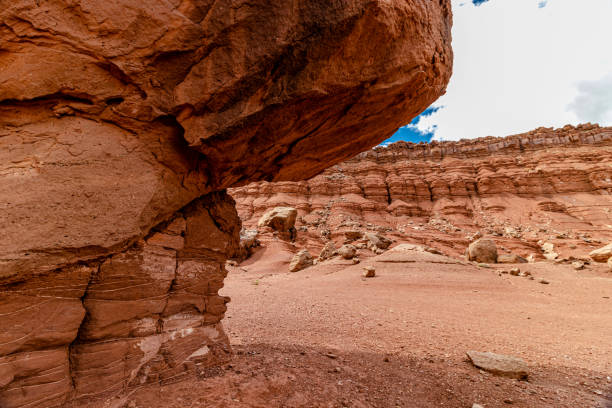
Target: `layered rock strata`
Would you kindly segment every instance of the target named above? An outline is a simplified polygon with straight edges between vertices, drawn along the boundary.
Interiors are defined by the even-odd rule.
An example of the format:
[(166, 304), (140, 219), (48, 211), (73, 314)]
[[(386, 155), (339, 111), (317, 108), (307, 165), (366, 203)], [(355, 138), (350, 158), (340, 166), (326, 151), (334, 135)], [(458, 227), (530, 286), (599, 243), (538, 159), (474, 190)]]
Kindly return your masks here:
[(141, 383), (172, 381), (199, 365), (215, 364), (225, 359), (228, 346), (220, 324), (226, 299), (217, 294), (224, 276), (223, 263), (237, 249), (240, 225), (231, 200), (218, 190), (256, 180), (299, 180), (377, 144), (443, 94), (452, 67), (450, 1), (357, 0), (292, 2), (187, 0), (142, 2), (46, 1), (16, 0), (0, 9), (0, 340), (0, 407), (121, 406), (124, 396)]
[(269, 208), (277, 206), (292, 206), (298, 209), (296, 246), (317, 253), (330, 238), (339, 246), (351, 235), (372, 231), (381, 232), (399, 242), (410, 242), (433, 246), (449, 254), (462, 255), (470, 242), (484, 235), (495, 240), (501, 255), (512, 253), (526, 257), (533, 254), (536, 259), (544, 259), (545, 244), (553, 245), (557, 257), (587, 256), (588, 252), (612, 240), (612, 129), (586, 124), (577, 127), (567, 126), (561, 129), (541, 128), (528, 133), (501, 138), (490, 137), (456, 142), (435, 142), (427, 144), (396, 143), (387, 147), (378, 147), (329, 169), (314, 178), (302, 182), (256, 183), (229, 191), (237, 201), (238, 211), (246, 228), (255, 228), (258, 219)]
[(238, 249), (239, 224), (232, 199), (224, 193), (213, 193), (193, 202), (167, 222), (153, 229), (150, 234), (120, 253), (85, 263), (58, 269), (28, 280), (5, 286), (0, 294), (0, 370), (0, 407), (55, 406), (65, 402), (68, 396), (79, 406), (106, 401), (114, 395), (126, 395), (129, 390), (146, 383), (173, 381), (194, 367), (203, 367), (227, 360), (229, 351), (227, 340), (220, 323), (226, 309), (225, 304), (229, 299), (218, 295), (226, 273), (224, 261)]

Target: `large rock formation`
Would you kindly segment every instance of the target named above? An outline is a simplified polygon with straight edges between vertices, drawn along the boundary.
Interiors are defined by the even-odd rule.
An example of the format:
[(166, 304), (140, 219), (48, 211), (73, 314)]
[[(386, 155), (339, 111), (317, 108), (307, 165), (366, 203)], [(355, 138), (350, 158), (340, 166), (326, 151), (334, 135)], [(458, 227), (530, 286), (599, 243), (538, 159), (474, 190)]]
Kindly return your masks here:
[(225, 357), (228, 346), (220, 324), (226, 299), (217, 295), (223, 280), (225, 259), (237, 250), (240, 225), (231, 199), (219, 190), (254, 180), (300, 180), (378, 143), (433, 102), (444, 90), (452, 70), (450, 1), (317, 0), (305, 2), (179, 0), (143, 2), (124, 0), (110, 2), (17, 0), (3, 5), (0, 15), (0, 311), (0, 407), (121, 406), (121, 396), (142, 383), (175, 379), (195, 365), (216, 364)]
[(500, 138), (491, 137), (457, 142), (436, 142), (429, 144), (412, 144), (400, 142), (387, 147), (378, 147), (342, 163), (307, 181), (270, 183), (262, 182), (231, 190), (244, 225), (252, 227), (267, 209), (276, 206), (291, 206), (298, 209), (296, 247), (305, 247), (316, 254), (330, 238), (338, 246), (350, 238), (357, 239), (367, 232), (380, 232), (399, 243), (408, 242), (433, 246), (450, 255), (462, 256), (471, 241), (484, 234), (496, 242), (500, 255), (512, 254), (544, 260), (542, 244), (550, 242), (561, 257), (587, 257), (589, 252), (612, 240), (612, 129), (588, 124), (554, 130), (542, 128), (523, 134)]

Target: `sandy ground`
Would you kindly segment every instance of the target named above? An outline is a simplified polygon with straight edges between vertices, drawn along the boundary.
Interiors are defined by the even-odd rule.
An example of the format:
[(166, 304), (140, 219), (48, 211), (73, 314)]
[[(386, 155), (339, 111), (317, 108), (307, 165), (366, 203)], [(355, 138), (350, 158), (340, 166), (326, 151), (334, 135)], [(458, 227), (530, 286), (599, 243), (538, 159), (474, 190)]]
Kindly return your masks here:
[[(358, 265), (335, 259), (290, 275), (283, 270), (263, 272), (257, 268), (231, 268), (222, 293), (232, 297), (224, 324), (234, 347), (235, 355), (230, 365), (201, 371), (198, 377), (185, 382), (141, 390), (134, 397), (132, 407), (470, 407), (474, 402), (486, 407), (612, 407), (612, 276), (603, 265), (576, 272), (570, 266), (544, 263), (518, 265), (522, 270), (531, 272), (535, 280), (499, 273), (513, 266), (481, 267), (443, 257), (413, 251), (399, 257), (380, 256), (362, 260)], [(495, 376), (473, 367), (466, 358), (467, 350), (488, 351), (524, 358), (531, 367), (529, 381), (519, 381)], [(365, 264), (376, 267), (377, 277), (367, 280), (360, 275)]]

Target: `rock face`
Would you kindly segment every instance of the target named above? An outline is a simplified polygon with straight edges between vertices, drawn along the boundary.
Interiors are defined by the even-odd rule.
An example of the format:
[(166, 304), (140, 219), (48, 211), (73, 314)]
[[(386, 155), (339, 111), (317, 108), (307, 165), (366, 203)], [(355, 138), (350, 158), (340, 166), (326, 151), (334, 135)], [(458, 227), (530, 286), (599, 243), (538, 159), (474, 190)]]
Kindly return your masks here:
[(220, 322), (226, 309), (225, 304), (229, 299), (218, 295), (226, 273), (224, 267), (226, 258), (237, 249), (239, 224), (232, 199), (224, 193), (212, 193), (195, 201), (166, 222), (122, 252), (80, 265), (68, 266), (34, 278), (4, 286), (0, 294), (0, 366), (3, 374), (0, 386), (0, 407), (41, 406), (59, 406), (70, 395), (80, 407), (122, 393), (139, 384), (175, 379), (187, 373), (190, 368), (215, 364), (228, 359), (230, 350)]
[(496, 245), (494, 241), (490, 239), (480, 239), (470, 244), (467, 250), (468, 260), (483, 263), (497, 263), (498, 254)]
[(538, 241), (552, 243), (559, 258), (582, 256), (612, 241), (611, 221), (612, 217), (612, 129), (586, 124), (575, 127), (567, 126), (561, 129), (538, 129), (528, 133), (501, 138), (492, 137), (456, 142), (435, 142), (428, 145), (399, 142), (385, 148), (378, 147), (332, 168), (313, 178), (302, 182), (255, 183), (231, 190), (230, 194), (236, 199), (239, 214), (245, 225), (253, 226), (265, 211), (275, 206), (292, 206), (298, 209), (296, 245), (318, 252), (329, 237), (338, 247), (350, 238), (357, 241), (367, 232), (383, 234), (399, 243), (411, 243), (435, 247), (445, 254), (455, 256), (463, 255), (470, 242), (483, 236), (496, 241), (499, 255), (513, 254), (528, 259), (544, 260), (544, 254)]
[(174, 380), (198, 366), (216, 364), (227, 357), (228, 345), (220, 323), (227, 299), (217, 294), (225, 276), (224, 261), (238, 250), (240, 222), (225, 188), (259, 180), (301, 180), (380, 142), (443, 94), (452, 67), (450, 1), (350, 0), (344, 1), (274, 2), (258, 0), (156, 2), (114, 1), (37, 2), (18, 0), (3, 5), (0, 15), (0, 221), (0, 407), (108, 406), (121, 404), (121, 397), (141, 383)]

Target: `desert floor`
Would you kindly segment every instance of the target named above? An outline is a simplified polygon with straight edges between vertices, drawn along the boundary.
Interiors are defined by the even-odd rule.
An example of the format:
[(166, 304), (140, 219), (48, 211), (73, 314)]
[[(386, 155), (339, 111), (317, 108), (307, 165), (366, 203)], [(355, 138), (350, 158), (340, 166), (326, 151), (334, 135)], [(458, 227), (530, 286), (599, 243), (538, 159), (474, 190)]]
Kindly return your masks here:
[[(513, 265), (478, 266), (458, 260), (416, 251), (390, 256), (391, 251), (380, 256), (363, 259), (360, 264), (334, 259), (292, 274), (282, 270), (263, 271), (255, 265), (231, 267), (222, 294), (232, 297), (224, 323), (235, 353), (231, 363), (221, 367), (201, 371), (198, 377), (180, 383), (142, 389), (131, 397), (133, 407), (468, 407), (477, 402), (485, 407), (612, 407), (612, 276), (604, 265), (594, 265), (584, 271), (574, 271), (571, 266), (548, 263)], [(495, 376), (474, 367), (465, 356), (467, 350), (488, 351), (524, 358), (531, 368), (528, 382)], [(514, 266), (531, 273), (534, 279), (500, 273)], [(375, 266), (377, 277), (368, 279), (361, 277), (365, 265)]]

